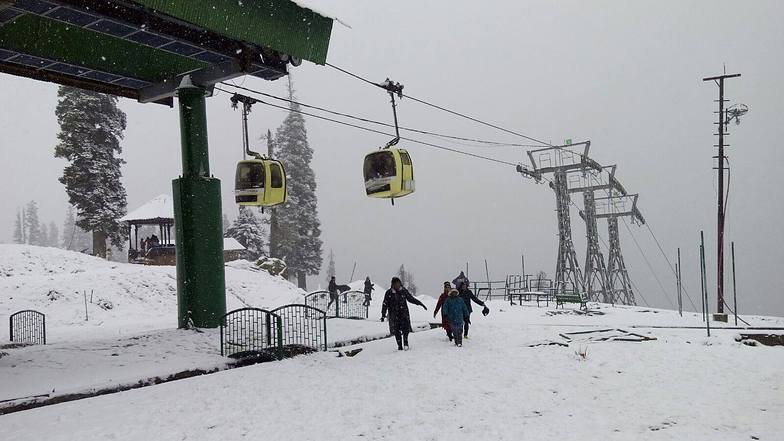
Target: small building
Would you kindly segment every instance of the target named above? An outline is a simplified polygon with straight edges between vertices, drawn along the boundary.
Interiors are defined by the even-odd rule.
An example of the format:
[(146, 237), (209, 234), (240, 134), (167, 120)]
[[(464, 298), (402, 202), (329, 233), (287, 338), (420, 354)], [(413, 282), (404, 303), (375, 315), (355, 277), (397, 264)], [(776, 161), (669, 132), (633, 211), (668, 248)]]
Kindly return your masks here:
[[(174, 210), (172, 198), (165, 193), (156, 197), (119, 219), (120, 222), (126, 223), (129, 240), (128, 261), (132, 263), (151, 265), (176, 265), (176, 251), (175, 242), (172, 234), (174, 230)], [(224, 238), (224, 258), (226, 262), (244, 258), (246, 254), (246, 248), (233, 238)], [(140, 229), (146, 226), (157, 227), (157, 232), (145, 237), (140, 236)]]

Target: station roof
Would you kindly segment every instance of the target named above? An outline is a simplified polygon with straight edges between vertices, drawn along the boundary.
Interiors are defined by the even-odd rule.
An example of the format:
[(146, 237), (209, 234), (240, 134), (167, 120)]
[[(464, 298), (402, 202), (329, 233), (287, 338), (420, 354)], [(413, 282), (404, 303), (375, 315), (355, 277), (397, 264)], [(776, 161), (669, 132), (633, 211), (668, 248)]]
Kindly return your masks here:
[(287, 74), (287, 64), (305, 60), (320, 64), (325, 63), (333, 23), (332, 19), (290, 0), (194, 0), (182, 1), (160, 0), (0, 0), (0, 72), (68, 85), (140, 100), (171, 103), (171, 95), (181, 76), (189, 72), (209, 83), (246, 74), (273, 81)]

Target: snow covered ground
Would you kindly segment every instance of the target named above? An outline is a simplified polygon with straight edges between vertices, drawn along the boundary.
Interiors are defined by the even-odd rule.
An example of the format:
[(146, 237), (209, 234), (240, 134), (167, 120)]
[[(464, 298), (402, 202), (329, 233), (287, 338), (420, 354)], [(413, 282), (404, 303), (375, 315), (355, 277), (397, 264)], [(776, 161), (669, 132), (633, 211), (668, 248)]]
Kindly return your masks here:
[[(390, 339), (357, 345), (365, 350), (354, 357), (338, 357), (330, 352), (248, 367), (166, 384), (0, 416), (6, 439), (147, 439), (153, 434), (157, 440), (258, 438), (273, 432), (281, 439), (341, 440), (348, 439), (430, 439), (697, 440), (779, 439), (784, 426), (784, 385), (781, 381), (784, 352), (781, 347), (751, 347), (735, 342), (736, 331), (719, 329), (708, 339), (703, 330), (632, 327), (701, 324), (695, 317), (681, 319), (674, 312), (604, 307), (605, 315), (548, 314), (551, 308), (511, 307), (495, 301), (490, 317), (475, 317), (471, 339), (460, 349), (449, 344), (440, 330), (417, 333), (411, 336), (412, 351), (398, 353)], [(657, 338), (643, 343), (573, 341), (566, 346), (531, 346), (542, 342), (565, 341), (559, 333), (619, 327)], [(782, 319), (770, 319), (767, 326), (783, 326)]]
[[(24, 309), (36, 309), (46, 314), (48, 345), (2, 350), (8, 355), (0, 356), (0, 407), (31, 397), (51, 397), (128, 385), (189, 370), (225, 369), (229, 360), (220, 356), (218, 330), (188, 331), (176, 329), (176, 282), (173, 267), (151, 267), (110, 262), (82, 254), (55, 249), (30, 246), (0, 245), (0, 320), (7, 320), (11, 313)], [(290, 303), (302, 303), (304, 293), (289, 282), (256, 270), (249, 262), (237, 261), (229, 264), (226, 271), (228, 309), (250, 306), (270, 309)], [(330, 345), (361, 339), (383, 338), (388, 334), (387, 324), (379, 322), (380, 304), (372, 306), (372, 320), (329, 320), (327, 336)], [(0, 334), (0, 344), (8, 341), (8, 327), (4, 325)], [(87, 308), (89, 320), (85, 320), (84, 292), (88, 299)], [(427, 318), (420, 317), (418, 326), (426, 325)]]
[[(141, 331), (176, 328), (176, 272), (174, 267), (155, 267), (111, 262), (83, 254), (58, 249), (23, 245), (0, 245), (0, 320), (6, 320), (11, 313), (24, 309), (34, 309), (46, 314), (48, 342), (111, 338), (137, 335)], [(305, 292), (285, 280), (254, 269), (246, 260), (228, 263), (226, 271), (227, 305), (229, 310), (247, 306), (271, 308), (290, 303), (301, 303)], [(0, 326), (0, 341), (8, 341), (8, 326)], [(87, 298), (87, 320), (85, 320), (85, 293)]]
[[(391, 340), (380, 340), (353, 346), (364, 350), (353, 357), (338, 357), (332, 351), (247, 367), (174, 382), (0, 416), (2, 440), (46, 439), (51, 440), (214, 440), (259, 439), (274, 434), (277, 439), (306, 440), (384, 439), (427, 440), (508, 440), (531, 439), (586, 440), (779, 440), (784, 430), (784, 382), (780, 379), (784, 361), (784, 347), (747, 346), (734, 340), (739, 331), (714, 328), (710, 339), (704, 333), (700, 316), (646, 308), (591, 305), (596, 314), (586, 315), (567, 310), (492, 302), (488, 318), (475, 313), (471, 336), (460, 349), (448, 343), (441, 329), (412, 334), (410, 351), (398, 352)], [(48, 375), (79, 370), (96, 358), (113, 359), (115, 364), (103, 371), (86, 369), (81, 378), (103, 381), (157, 372), (175, 362), (205, 367), (223, 362), (207, 333), (173, 330), (173, 297), (156, 285), (152, 299), (166, 312), (152, 311), (150, 321), (139, 311), (134, 317), (153, 329), (158, 322), (163, 331), (145, 332), (137, 341), (125, 331), (134, 327), (130, 318), (119, 328), (110, 322), (125, 320), (118, 311), (129, 305), (144, 310), (142, 301), (133, 304), (131, 294), (117, 294), (118, 308), (96, 313), (103, 325), (81, 325), (92, 332), (67, 334), (66, 329), (79, 323), (77, 312), (57, 322), (63, 336), (102, 335), (104, 340), (65, 339), (48, 347), (27, 348), (0, 359), (0, 391), (50, 369)], [(3, 291), (35, 293), (56, 285), (64, 294), (87, 285), (78, 275), (109, 292), (112, 285), (102, 279), (135, 270), (86, 258), (85, 263), (28, 262), (32, 272), (53, 270), (51, 283), (33, 274), (28, 285), (16, 265), (0, 264), (0, 271), (12, 271), (11, 283), (0, 275)], [(384, 334), (386, 324), (378, 322), (378, 301), (368, 320), (329, 320), (330, 341), (343, 336)], [(226, 272), (235, 303), (263, 298), (252, 289), (260, 275), (238, 266)], [(570, 342), (560, 334), (618, 328), (656, 339), (643, 342), (589, 341), (591, 334), (573, 335)], [(5, 380), (12, 371), (8, 361), (36, 359), (36, 351), (58, 358), (57, 352), (69, 353), (57, 367), (44, 364), (14, 373), (14, 380)], [(25, 300), (52, 313), (79, 308), (80, 295), (69, 301)], [(784, 318), (744, 317), (756, 327), (783, 327)], [(414, 322), (430, 321), (434, 299), (428, 301), (429, 312), (412, 306)], [(166, 269), (138, 267), (159, 275), (137, 274), (169, 284)], [(266, 294), (285, 302), (292, 291), (268, 287)], [(20, 306), (4, 297), (0, 316)], [(70, 279), (58, 269), (85, 268)], [(112, 345), (116, 341), (135, 342), (135, 346)], [(127, 287), (129, 282), (118, 278), (115, 285)], [(188, 351), (193, 357), (179, 358)]]

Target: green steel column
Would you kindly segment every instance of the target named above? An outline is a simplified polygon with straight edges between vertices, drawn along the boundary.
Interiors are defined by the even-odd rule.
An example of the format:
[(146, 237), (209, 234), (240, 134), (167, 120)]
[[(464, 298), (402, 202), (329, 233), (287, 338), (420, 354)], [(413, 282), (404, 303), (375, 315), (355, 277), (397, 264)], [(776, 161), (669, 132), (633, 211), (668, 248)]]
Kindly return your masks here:
[(193, 85), (187, 76), (177, 90), (179, 105), (183, 175), (178, 179), (173, 180), (174, 212), (176, 236), (178, 317), (179, 328), (198, 327), (210, 328), (219, 326), (221, 316), (226, 313), (220, 181), (210, 176), (207, 137), (205, 89)]

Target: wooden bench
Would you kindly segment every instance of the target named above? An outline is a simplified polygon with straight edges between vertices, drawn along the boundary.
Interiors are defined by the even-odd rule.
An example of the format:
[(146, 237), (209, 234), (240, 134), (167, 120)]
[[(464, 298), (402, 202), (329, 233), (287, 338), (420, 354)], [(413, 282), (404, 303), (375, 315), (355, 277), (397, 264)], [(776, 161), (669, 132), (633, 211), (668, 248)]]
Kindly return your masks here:
[(568, 294), (555, 294), (556, 304), (556, 310), (560, 304), (563, 308), (564, 303), (571, 303), (580, 304), (580, 309), (584, 309), (587, 308), (587, 304), (580, 295)]

